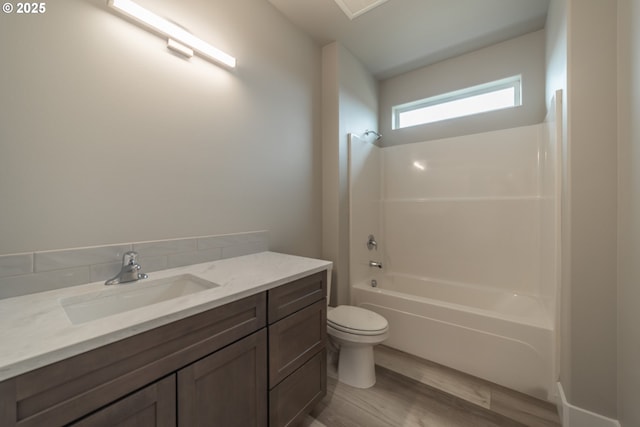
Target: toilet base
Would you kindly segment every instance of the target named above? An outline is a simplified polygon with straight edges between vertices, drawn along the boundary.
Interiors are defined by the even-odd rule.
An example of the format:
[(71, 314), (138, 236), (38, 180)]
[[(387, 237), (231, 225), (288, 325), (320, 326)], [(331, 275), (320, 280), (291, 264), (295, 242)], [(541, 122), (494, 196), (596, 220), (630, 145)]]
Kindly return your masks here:
[(373, 345), (354, 345), (341, 343), (339, 352), (338, 371), (338, 377), (339, 381), (351, 386), (364, 389), (372, 387), (376, 381), (374, 356), (373, 353)]

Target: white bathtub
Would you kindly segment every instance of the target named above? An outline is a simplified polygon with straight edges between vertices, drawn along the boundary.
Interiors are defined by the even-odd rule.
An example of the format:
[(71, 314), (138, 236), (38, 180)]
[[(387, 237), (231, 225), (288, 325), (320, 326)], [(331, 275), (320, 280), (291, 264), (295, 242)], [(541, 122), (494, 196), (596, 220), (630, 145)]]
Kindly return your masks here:
[(554, 378), (553, 359), (553, 332), (551, 319), (542, 301), (533, 297), (498, 292), (474, 287), (432, 282), (399, 276), (385, 277), (374, 289), (369, 282), (355, 284), (352, 288), (352, 304), (377, 312), (388, 319), (390, 326), (390, 337), (384, 344), (394, 348), (542, 399), (554, 400), (552, 394)]

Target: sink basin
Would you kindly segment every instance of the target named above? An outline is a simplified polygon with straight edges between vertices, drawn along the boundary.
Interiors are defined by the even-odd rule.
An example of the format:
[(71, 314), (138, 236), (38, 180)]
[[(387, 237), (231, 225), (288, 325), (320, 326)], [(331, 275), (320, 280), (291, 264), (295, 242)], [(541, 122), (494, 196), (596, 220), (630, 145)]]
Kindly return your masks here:
[(98, 292), (61, 299), (60, 302), (72, 324), (80, 324), (165, 301), (217, 287), (218, 285), (189, 274), (183, 274), (176, 276), (154, 280), (145, 280), (127, 284), (120, 284)]

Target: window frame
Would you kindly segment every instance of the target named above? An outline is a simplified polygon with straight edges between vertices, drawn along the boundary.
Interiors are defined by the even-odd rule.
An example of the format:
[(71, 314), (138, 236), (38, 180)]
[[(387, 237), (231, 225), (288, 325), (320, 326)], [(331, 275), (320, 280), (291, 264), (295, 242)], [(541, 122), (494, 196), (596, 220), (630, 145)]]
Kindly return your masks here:
[[(522, 74), (458, 90), (391, 107), (392, 109), (392, 130), (404, 129), (411, 127), (435, 123), (495, 111), (522, 106)], [(514, 104), (510, 106), (484, 111), (456, 116), (400, 127), (400, 115), (409, 112), (424, 108), (447, 103), (467, 98), (499, 91), (514, 88)]]

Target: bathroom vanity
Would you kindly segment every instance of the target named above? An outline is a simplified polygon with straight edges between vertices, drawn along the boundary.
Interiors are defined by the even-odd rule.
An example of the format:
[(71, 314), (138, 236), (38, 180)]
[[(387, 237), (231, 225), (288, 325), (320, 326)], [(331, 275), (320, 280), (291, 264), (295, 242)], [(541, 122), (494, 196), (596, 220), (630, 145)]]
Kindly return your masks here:
[[(297, 424), (326, 393), (326, 312), (327, 278), (331, 263), (267, 252), (180, 269), (163, 275), (188, 273), (218, 283), (216, 288), (149, 307), (74, 325), (58, 313), (61, 299), (74, 292), (69, 289), (47, 293), (53, 300), (49, 314), (59, 339), (47, 344), (33, 344), (35, 354), (28, 355), (28, 343), (17, 352), (16, 361), (9, 364), (10, 355), (0, 354), (0, 372), (3, 376), (0, 386), (0, 425), (5, 426), (192, 426), (285, 426)], [(0, 307), (36, 301), (36, 324), (45, 314), (46, 296), (38, 295), (0, 301)], [(6, 319), (11, 314), (0, 311), (4, 325), (29, 330), (20, 319)], [(83, 290), (91, 296), (99, 284), (92, 284)], [(110, 319), (117, 323), (111, 332), (106, 332)], [(33, 331), (26, 339), (37, 339), (39, 331)], [(156, 316), (161, 310), (170, 310), (166, 316)]]

